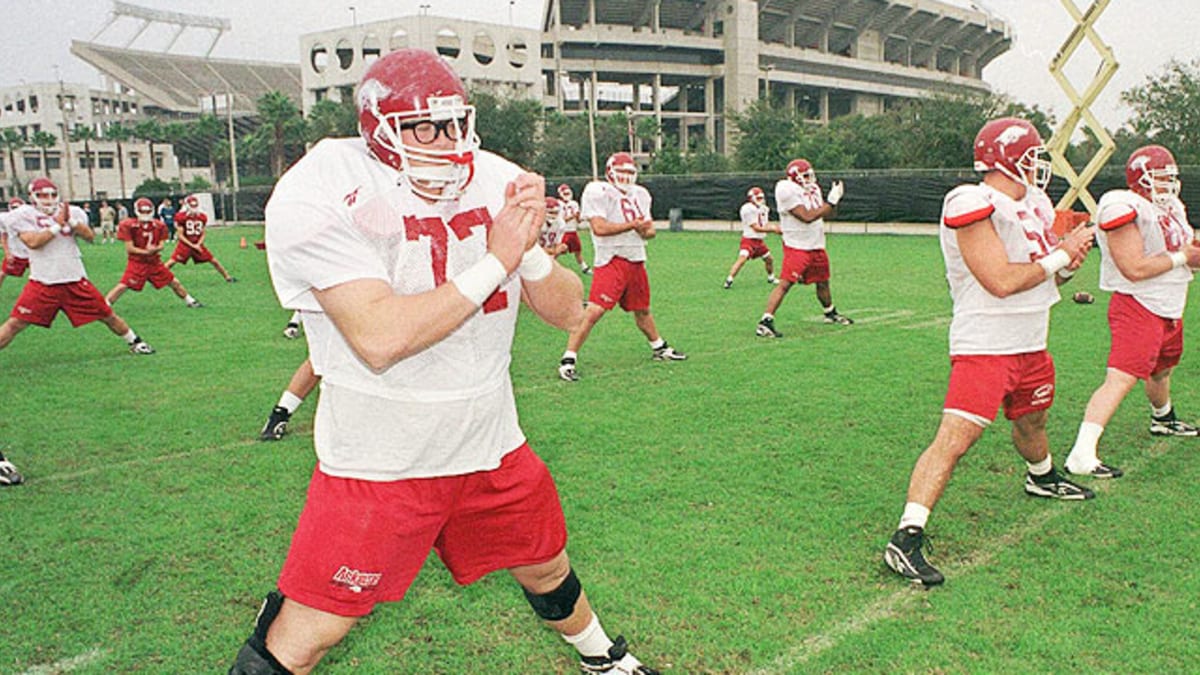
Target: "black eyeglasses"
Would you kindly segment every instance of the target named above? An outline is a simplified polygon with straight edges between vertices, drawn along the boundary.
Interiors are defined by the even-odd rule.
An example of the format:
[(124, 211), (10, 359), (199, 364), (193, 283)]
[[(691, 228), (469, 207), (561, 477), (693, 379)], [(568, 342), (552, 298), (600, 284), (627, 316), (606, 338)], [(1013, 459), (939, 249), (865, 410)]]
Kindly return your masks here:
[(401, 130), (411, 130), (419, 143), (430, 144), (436, 141), (439, 135), (444, 134), (450, 141), (458, 141), (466, 131), (469, 118), (465, 116), (455, 119), (446, 119), (438, 121), (425, 120), (410, 122), (403, 122), (399, 125)]
[(41, 191), (33, 194), (39, 197), (54, 198), (58, 198), (58, 193), (55, 191)]

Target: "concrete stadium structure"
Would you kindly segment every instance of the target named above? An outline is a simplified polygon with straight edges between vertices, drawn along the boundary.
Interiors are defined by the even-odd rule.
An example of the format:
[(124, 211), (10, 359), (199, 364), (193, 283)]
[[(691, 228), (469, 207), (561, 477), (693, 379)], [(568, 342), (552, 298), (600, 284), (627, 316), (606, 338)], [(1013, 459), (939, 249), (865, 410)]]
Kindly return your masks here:
[(1012, 46), (1010, 26), (989, 13), (935, 0), (546, 0), (542, 31), (420, 14), (307, 34), (301, 37), (301, 77), (305, 110), (321, 98), (347, 99), (368, 65), (382, 54), (405, 46), (437, 50), (471, 86), (542, 99), (547, 107), (574, 114), (627, 112), (635, 117), (653, 117), (662, 132), (649, 148), (636, 141), (638, 153), (656, 149), (669, 137), (686, 149), (705, 144), (721, 153), (731, 148), (733, 128), (726, 118), (764, 96), (817, 122), (852, 113), (876, 114), (899, 101), (941, 92), (990, 91), (980, 76), (985, 65)]

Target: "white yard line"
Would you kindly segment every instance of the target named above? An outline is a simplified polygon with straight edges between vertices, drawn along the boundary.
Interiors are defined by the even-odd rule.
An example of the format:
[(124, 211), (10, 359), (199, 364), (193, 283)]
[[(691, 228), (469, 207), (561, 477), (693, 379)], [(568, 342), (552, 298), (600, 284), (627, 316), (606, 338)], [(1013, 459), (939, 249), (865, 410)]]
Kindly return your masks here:
[(92, 664), (107, 655), (108, 651), (94, 648), (89, 651), (79, 655), (58, 661), (54, 663), (35, 666), (25, 671), (20, 675), (55, 675), (72, 671)]

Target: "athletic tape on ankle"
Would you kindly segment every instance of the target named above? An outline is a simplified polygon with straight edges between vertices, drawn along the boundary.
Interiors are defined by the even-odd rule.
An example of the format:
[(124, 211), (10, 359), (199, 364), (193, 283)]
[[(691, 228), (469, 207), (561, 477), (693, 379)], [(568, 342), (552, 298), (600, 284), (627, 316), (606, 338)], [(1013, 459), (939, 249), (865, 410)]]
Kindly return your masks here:
[(1047, 279), (1071, 263), (1071, 255), (1062, 249), (1058, 249), (1036, 262), (1044, 268)]
[(522, 258), (517, 270), (519, 275), (523, 280), (533, 282), (539, 281), (550, 275), (553, 269), (553, 259), (539, 246), (535, 246), (523, 254)]
[(488, 297), (492, 294), (508, 275), (503, 265), (494, 254), (488, 253), (470, 268), (451, 279), (460, 292), (477, 307), (481, 306)]

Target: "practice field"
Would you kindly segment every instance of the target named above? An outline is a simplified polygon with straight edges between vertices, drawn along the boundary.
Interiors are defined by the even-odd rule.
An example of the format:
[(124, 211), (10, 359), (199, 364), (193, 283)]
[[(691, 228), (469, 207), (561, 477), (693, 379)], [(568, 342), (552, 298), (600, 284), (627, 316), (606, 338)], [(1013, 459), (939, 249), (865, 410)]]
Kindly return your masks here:
[[(964, 460), (930, 521), (931, 559), (948, 577), (944, 587), (917, 591), (884, 567), (880, 554), (900, 515), (912, 463), (935, 432), (948, 370), (946, 336), (950, 307), (937, 240), (932, 237), (832, 236), (833, 292), (839, 310), (858, 322), (848, 327), (824, 325), (811, 287), (796, 287), (776, 316), (783, 340), (755, 338), (754, 329), (769, 290), (758, 261), (749, 262), (730, 291), (720, 286), (736, 253), (737, 233), (662, 233), (650, 246), (653, 309), (664, 336), (691, 359), (678, 363), (656, 363), (630, 316), (614, 313), (602, 320), (581, 353), (578, 384), (559, 382), (555, 368), (567, 337), (523, 313), (512, 368), (524, 430), (555, 475), (568, 519), (572, 560), (610, 635), (625, 634), (637, 656), (669, 673), (941, 672), (1187, 672), (1200, 663), (1198, 550), (1200, 439), (1161, 439), (1147, 435), (1148, 411), (1140, 386), (1125, 402), (1102, 441), (1101, 457), (1127, 471), (1117, 482), (1093, 482), (1098, 498), (1082, 504), (1029, 499), (1021, 490), (1024, 469), (1001, 418)], [(0, 673), (215, 673), (227, 670), (281, 566), (314, 460), (310, 438), (315, 396), (298, 411), (291, 435), (280, 443), (259, 443), (256, 434), (307, 347), (280, 335), (288, 316), (271, 293), (263, 251), (238, 248), (239, 238), (260, 239), (260, 228), (213, 230), (209, 244), (240, 283), (226, 285), (209, 265), (175, 267), (180, 280), (208, 307), (189, 310), (167, 290), (125, 294), (115, 307), (159, 352), (137, 358), (99, 323), (76, 330), (61, 316), (50, 331), (30, 327), (0, 354), (0, 442), (29, 482), (0, 494)], [(461, 590), (433, 556), (403, 603), (381, 606), (325, 658), (321, 673), (575, 673), (574, 650), (539, 623), (514, 582), (502, 572)], [(1050, 344), (1060, 375), (1049, 431), (1057, 465), (1067, 454), (1088, 397), (1103, 377), (1108, 338), (1095, 252), (1070, 288), (1096, 292), (1097, 305), (1058, 304), (1053, 313)], [(1200, 418), (1200, 335), (1189, 329), (1187, 351), (1174, 379), (1174, 401), (1184, 419)], [(125, 260), (121, 246), (84, 246), (85, 264), (102, 292), (118, 281)], [(24, 280), (8, 279), (0, 290), (6, 313)], [(1196, 304), (1186, 320), (1198, 326)]]

